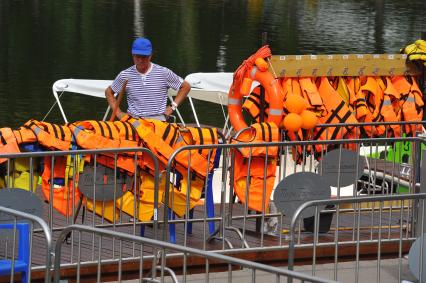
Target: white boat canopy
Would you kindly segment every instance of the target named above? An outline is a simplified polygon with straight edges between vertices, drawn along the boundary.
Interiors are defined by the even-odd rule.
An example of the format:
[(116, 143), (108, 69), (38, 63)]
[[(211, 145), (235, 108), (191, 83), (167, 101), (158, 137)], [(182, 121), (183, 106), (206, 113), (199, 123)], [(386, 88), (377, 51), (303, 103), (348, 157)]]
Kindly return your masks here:
[[(190, 101), (191, 106), (196, 118), (196, 123), (199, 124), (198, 119), (192, 101), (194, 99), (213, 103), (226, 106), (228, 101), (227, 99), (229, 89), (232, 83), (232, 73), (194, 73), (189, 75), (184, 79), (189, 82), (192, 88), (188, 96)], [(65, 122), (68, 122), (68, 120), (60, 100), (61, 96), (65, 93), (77, 93), (94, 97), (105, 98), (105, 89), (112, 84), (112, 80), (99, 80), (77, 79), (62, 79), (55, 82), (52, 87), (53, 94), (55, 98), (55, 102), (58, 106)], [(169, 96), (171, 97), (176, 95), (176, 91), (170, 89)], [(179, 113), (178, 114), (180, 119), (182, 119)], [(106, 117), (108, 110), (104, 118)]]

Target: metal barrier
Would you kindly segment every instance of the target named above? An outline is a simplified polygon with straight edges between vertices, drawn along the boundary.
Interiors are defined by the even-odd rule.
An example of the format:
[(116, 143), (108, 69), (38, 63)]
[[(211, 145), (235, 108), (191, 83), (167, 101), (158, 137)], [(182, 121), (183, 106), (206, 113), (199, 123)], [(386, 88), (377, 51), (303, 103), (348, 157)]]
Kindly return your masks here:
[[(324, 283), (336, 281), (326, 280), (284, 269), (258, 263), (235, 258), (219, 254), (173, 244), (166, 242), (130, 235), (119, 232), (96, 228), (79, 225), (73, 225), (66, 228), (60, 233), (55, 249), (54, 282), (60, 282), (61, 276), (61, 249), (63, 245), (63, 241), (68, 233), (72, 231), (78, 232), (79, 236), (83, 238), (82, 234), (86, 233), (103, 238), (112, 238), (117, 240), (121, 246), (128, 242), (135, 244), (139, 247), (141, 256), (138, 261), (139, 276), (139, 280), (151, 282), (163, 282), (168, 277), (164, 274), (169, 271), (171, 280), (177, 282), (178, 278), (175, 271), (182, 269), (182, 281), (185, 282), (190, 278), (187, 268), (187, 264), (188, 260), (197, 261), (199, 265), (203, 268), (204, 278), (200, 277), (200, 281), (208, 282), (210, 278), (210, 262), (222, 263), (228, 270), (224, 279), (231, 283), (233, 279), (238, 279), (238, 273), (234, 270), (249, 269), (250, 271), (251, 282), (256, 282), (256, 279), (263, 278), (261, 279), (270, 278), (280, 283), (280, 278), (296, 279), (302, 282)], [(101, 253), (98, 255), (96, 281), (100, 282), (102, 278), (103, 265), (111, 262), (103, 261)], [(114, 276), (121, 282), (123, 275), (123, 270), (122, 266), (124, 259), (121, 254), (117, 260), (118, 266), (117, 274)], [(180, 267), (168, 268), (176, 258), (182, 258), (183, 263)], [(81, 265), (87, 266), (88, 265), (78, 263), (76, 279), (77, 283), (81, 278)], [(150, 257), (142, 256), (147, 247), (151, 247), (153, 252)], [(81, 251), (82, 242), (80, 240), (79, 251)], [(161, 271), (157, 277), (156, 270)]]
[[(360, 197), (379, 195), (392, 195), (400, 193), (415, 194), (418, 190), (415, 185), (418, 181), (419, 175), (420, 148), (424, 141), (422, 138), (402, 137), (394, 138), (352, 139), (343, 140), (264, 143), (248, 144), (243, 143), (208, 146), (187, 146), (177, 149), (169, 160), (166, 173), (167, 179), (171, 178), (176, 156), (183, 153), (191, 161), (190, 151), (221, 149), (222, 153), (221, 170), (216, 171), (214, 181), (216, 211), (215, 216), (207, 216), (207, 204), (195, 207), (195, 217), (187, 213), (180, 219), (170, 219), (165, 213), (163, 223), (173, 223), (180, 226), (184, 237), (178, 242), (185, 246), (201, 242), (204, 249), (226, 252), (230, 248), (233, 252), (260, 251), (269, 251), (288, 246), (288, 236), (284, 231), (290, 227), (291, 215), (285, 215), (274, 207), (273, 201), (269, 202), (269, 207), (263, 206), (260, 211), (255, 212), (247, 206), (247, 201), (243, 204), (235, 202), (234, 187), (234, 170), (237, 165), (235, 161), (235, 150), (243, 148), (253, 151), (257, 148), (267, 148), (278, 147), (280, 151), (279, 166), (277, 170), (274, 187), (286, 177), (297, 172), (314, 172), (321, 175), (322, 161), (331, 148), (335, 149), (337, 153), (335, 162), (336, 176), (336, 185), (332, 188), (334, 192), (333, 198), (354, 197)], [(359, 157), (365, 161), (366, 166), (361, 169), (355, 168), (356, 175), (361, 174), (361, 179), (355, 178), (351, 186), (344, 187), (339, 181), (341, 164), (339, 152), (345, 148), (351, 148)], [(406, 161), (410, 163), (401, 162), (402, 149), (397, 143), (409, 143), (413, 147)], [(174, 205), (167, 201), (172, 199), (173, 195), (170, 184), (166, 184), (165, 195), (165, 209)], [(302, 164), (297, 164), (292, 161), (291, 153), (297, 151), (305, 153)], [(208, 234), (207, 225), (210, 221), (220, 225), (213, 234)], [(198, 226), (196, 238), (189, 236), (187, 232), (190, 225)], [(266, 172), (270, 156), (265, 155), (261, 171)], [(311, 149), (317, 146), (324, 146), (324, 150), (314, 154)], [(403, 203), (404, 209), (410, 211), (414, 209)], [(245, 185), (246, 196), (249, 195), (249, 186)], [(186, 190), (186, 199), (189, 200), (190, 190)], [(244, 161), (250, 164), (251, 156)], [(191, 187), (191, 180), (188, 180), (188, 187)], [(354, 208), (347, 208), (348, 211), (354, 211)], [(246, 174), (250, 175), (250, 167)], [(220, 239), (220, 245), (215, 240)], [(391, 204), (394, 210), (397, 207)]]
[[(244, 197), (240, 199), (235, 194), (236, 167), (240, 164), (236, 156), (236, 150), (247, 149), (248, 156), (243, 162), (254, 163), (256, 149), (263, 148), (264, 154), (259, 177), (261, 182), (266, 183), (273, 179), (263, 173), (268, 171), (268, 165), (275, 162), (278, 166), (274, 173), (273, 189), (287, 177), (297, 172), (313, 172), (321, 175), (324, 157), (333, 149), (338, 153), (349, 147), (368, 165), (355, 171), (363, 176), (359, 180), (354, 178), (352, 186), (344, 187), (338, 182), (342, 174), (339, 153), (335, 162), (337, 184), (333, 188), (335, 198), (392, 195), (399, 193), (415, 194), (418, 190), (416, 184), (419, 178), (420, 149), (424, 140), (420, 138), (401, 137), (396, 138), (381, 138), (316, 141), (264, 143), (248, 143), (190, 146), (181, 147), (173, 153), (166, 164), (160, 164), (152, 152), (145, 148), (26, 153), (0, 156), (9, 159), (5, 164), (5, 178), (9, 187), (16, 181), (13, 172), (16, 158), (29, 158), (29, 187), (33, 188), (37, 181), (34, 177), (36, 161), (47, 160), (51, 169), (50, 174), (41, 178), (49, 193), (42, 198), (54, 199), (44, 206), (44, 217), (48, 222), (54, 239), (70, 224), (80, 224), (135, 235), (143, 234), (149, 238), (166, 241), (174, 234), (177, 244), (223, 253), (247, 255), (245, 253), (268, 252), (268, 257), (264, 261), (278, 261), (284, 264), (287, 260), (287, 253), (282, 251), (289, 246), (288, 230), (291, 225), (291, 216), (277, 210), (273, 201), (267, 202), (266, 185), (261, 186), (260, 195), (263, 203), (258, 211), (249, 208), (251, 172), (250, 165), (239, 187)], [(67, 239), (67, 251), (61, 259), (63, 266), (76, 266), (81, 262), (88, 264), (95, 263), (100, 250), (104, 251), (102, 260), (115, 262), (122, 251), (126, 260), (136, 259), (139, 255), (135, 246), (120, 246), (114, 241), (107, 241), (93, 237), (84, 239), (86, 245), (78, 258), (78, 249), (80, 239), (72, 233)], [(80, 161), (90, 154), (93, 180), (89, 178), (85, 198), (76, 197), (77, 171), (71, 170), (68, 195), (65, 199), (65, 216), (56, 210), (54, 194), (65, 185), (56, 184), (54, 170), (58, 165), (56, 160), (71, 158), (64, 164), (77, 169)], [(117, 202), (122, 184), (120, 172), (124, 172), (133, 179), (130, 185), (126, 184), (126, 188), (134, 192), (128, 207), (133, 208), (133, 215), (139, 215), (139, 209), (147, 206), (141, 201), (140, 181), (148, 172), (152, 179), (153, 217), (142, 220), (123, 212), (123, 202)], [(97, 166), (105, 156), (109, 158), (112, 180), (110, 184), (113, 192), (108, 202), (106, 196), (98, 195)], [(413, 226), (417, 219), (417, 209), (410, 201), (400, 204), (386, 204), (385, 211), (404, 211), (405, 225)], [(219, 167), (200, 165), (206, 171), (194, 173), (194, 156), (188, 153), (204, 151), (206, 162), (221, 150), (221, 159)], [(336, 218), (355, 224), (353, 216), (341, 215)], [(174, 217), (178, 197), (182, 217)], [(357, 211), (354, 207), (340, 208), (340, 214), (345, 211), (353, 213)], [(123, 155), (132, 164), (123, 170)], [(269, 153), (269, 148), (278, 148), (278, 157)], [(186, 173), (182, 168), (182, 156), (186, 156)], [(297, 163), (292, 160), (295, 153), (301, 156)], [(409, 238), (413, 236), (412, 230), (405, 230)], [(363, 211), (371, 211), (372, 207), (363, 207)], [(411, 151), (404, 149), (406, 144), (411, 146)], [(194, 187), (200, 195), (193, 196)], [(153, 164), (147, 164), (145, 158), (151, 160)], [(39, 188), (35, 193), (42, 196)], [(161, 199), (165, 206), (160, 209)], [(306, 245), (312, 248), (312, 244), (307, 241)]]
[[(59, 233), (68, 226), (76, 223), (94, 227), (100, 227), (135, 235), (145, 234), (149, 237), (155, 238), (159, 237), (159, 225), (158, 218), (161, 213), (159, 206), (161, 194), (159, 188), (160, 173), (158, 159), (146, 148), (124, 148), (120, 149), (31, 152), (16, 154), (2, 154), (1, 158), (8, 158), (7, 162), (3, 163), (5, 187), (24, 187), (28, 190), (33, 191), (38, 198), (45, 200), (42, 204), (42, 216), (48, 224), (49, 230), (54, 240)], [(66, 239), (68, 251), (62, 259), (63, 264), (75, 264), (78, 260), (75, 255), (76, 236), (71, 233)], [(81, 260), (87, 261), (94, 260), (98, 245), (96, 238), (86, 240), (88, 244), (85, 248), (85, 256)], [(26, 160), (28, 173), (24, 182), (19, 178), (24, 175), (21, 170), (17, 174), (17, 161)], [(111, 259), (115, 258), (118, 247), (115, 242), (107, 243)], [(141, 203), (142, 193), (149, 186), (150, 203)], [(43, 174), (38, 178), (36, 165), (45, 161)], [(144, 219), (136, 216), (149, 204), (149, 214), (143, 215)], [(125, 247), (131, 257), (137, 257), (134, 247)], [(43, 270), (45, 266), (38, 260), (31, 268)], [(68, 184), (64, 183), (65, 176), (64, 170), (68, 170)], [(82, 172), (79, 165), (84, 162), (85, 166)], [(35, 229), (33, 233), (41, 233), (41, 229)], [(123, 160), (124, 156), (130, 162), (126, 164)], [(106, 157), (110, 163), (108, 168), (106, 161)], [(145, 231), (146, 225), (152, 228)], [(56, 173), (62, 170), (62, 176)], [(128, 181), (123, 181), (124, 175)]]
[[(378, 282), (389, 282), (393, 278), (397, 283), (406, 278), (402, 278), (403, 270), (407, 263), (403, 264), (403, 256), (415, 238), (415, 226), (410, 225), (410, 218), (417, 219), (419, 226), (418, 235), (423, 235), (425, 231), (423, 212), (425, 208), (426, 194), (407, 194), (403, 195), (376, 196), (352, 198), (345, 198), (334, 200), (322, 200), (306, 202), (297, 209), (292, 219), (290, 229), (290, 238), (288, 262), (288, 268), (293, 271), (295, 263), (295, 256), (298, 251), (303, 253), (303, 249), (307, 247), (311, 248), (311, 253), (304, 255), (306, 262), (312, 262), (312, 276), (318, 274), (317, 265), (321, 258), (320, 250), (331, 249), (327, 254), (331, 262), (332, 275), (334, 280), (339, 280), (339, 265), (343, 266), (342, 270), (351, 269), (354, 282), (365, 281), (373, 282), (373, 277)], [(302, 213), (310, 208), (314, 208), (314, 232), (307, 238), (305, 233), (301, 231)], [(335, 220), (332, 228), (333, 233), (321, 234), (320, 227), (326, 213), (335, 213)], [(364, 271), (360, 263), (367, 248), (372, 258), (375, 259), (376, 270)], [(354, 210), (350, 212), (353, 222), (348, 223), (341, 220), (348, 211), (341, 208), (346, 204), (353, 206)], [(397, 279), (388, 276), (383, 279), (383, 268), (397, 270)], [(334, 212), (326, 211), (320, 212), (323, 206), (335, 206)], [(412, 208), (417, 208), (417, 210), (404, 209), (404, 202), (409, 202)], [(368, 227), (362, 227), (362, 218), (367, 219)], [(390, 245), (397, 246), (398, 249), (388, 250)], [(369, 204), (370, 208), (364, 209), (362, 204)], [(356, 262), (348, 264), (341, 263), (348, 260)], [(388, 257), (396, 259), (389, 263)], [(422, 256), (419, 256), (418, 262), (422, 262)], [(352, 278), (346, 275), (346, 280)], [(363, 273), (364, 278), (360, 279)]]
[[(45, 221), (37, 216), (0, 206), (0, 215), (1, 222), (0, 227), (0, 231), (6, 229), (11, 230), (12, 238), (7, 240), (8, 237), (3, 235), (1, 240), (3, 244), (0, 248), (0, 254), (5, 257), (0, 262), (0, 277), (3, 277), (10, 273), (10, 282), (14, 282), (16, 273), (21, 273), (22, 282), (31, 282), (31, 270), (42, 270), (44, 274), (44, 282), (51, 282), (50, 267), (51, 269), (51, 253), (53, 250), (52, 238), (49, 227)], [(35, 235), (36, 225), (39, 225), (45, 240), (45, 246), (40, 243), (43, 239), (38, 238), (37, 245), (42, 245), (43, 252), (37, 251), (40, 256), (45, 255), (44, 264), (39, 265), (38, 268), (33, 268), (33, 262)], [(11, 250), (10, 259), (8, 254)], [(9, 248), (9, 241), (12, 243)], [(14, 220), (6, 219), (10, 217)]]

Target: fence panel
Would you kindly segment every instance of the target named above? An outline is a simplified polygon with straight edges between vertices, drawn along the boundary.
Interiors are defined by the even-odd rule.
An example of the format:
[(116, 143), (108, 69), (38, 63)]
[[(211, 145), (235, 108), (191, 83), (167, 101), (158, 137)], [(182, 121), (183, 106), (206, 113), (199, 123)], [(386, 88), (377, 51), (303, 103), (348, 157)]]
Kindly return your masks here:
[[(26, 213), (5, 207), (0, 206), (0, 279), (4, 280), (8, 278), (11, 283), (19, 276), (22, 282), (31, 282), (31, 272), (34, 270), (41, 270), (44, 277), (45, 282), (51, 282), (50, 267), (51, 269), (51, 253), (53, 249), (52, 237), (47, 223), (39, 217)], [(34, 254), (43, 258), (42, 262), (36, 269), (34, 263)]]
[[(260, 279), (270, 278), (279, 282), (281, 278), (286, 279), (294, 279), (301, 282), (310, 282), (317, 283), (334, 282), (336, 281), (326, 280), (284, 269), (231, 257), (219, 254), (173, 244), (166, 242), (145, 238), (109, 230), (96, 228), (80, 225), (73, 225), (64, 229), (61, 233), (56, 243), (55, 252), (55, 263), (54, 267), (55, 283), (60, 281), (62, 269), (60, 259), (62, 250), (63, 242), (69, 232), (74, 231), (80, 236), (87, 234), (102, 238), (113, 238), (121, 245), (125, 245), (126, 242), (138, 246), (142, 255), (145, 249), (149, 248), (153, 251), (150, 257), (141, 256), (138, 261), (139, 273), (139, 281), (162, 282), (171, 280), (175, 282), (181, 277), (182, 283), (192, 278), (190, 277), (187, 263), (190, 260), (198, 263), (200, 272), (205, 274), (198, 280), (208, 282), (213, 276), (210, 272), (210, 266), (213, 262), (223, 264), (228, 272), (221, 274), (221, 280), (229, 282), (233, 280), (238, 280), (240, 275), (237, 270), (248, 269), (251, 282), (255, 282)], [(101, 282), (108, 271), (112, 271), (108, 267), (109, 261), (104, 261), (99, 258), (97, 264), (96, 282)], [(120, 282), (123, 278), (124, 272), (122, 265), (125, 259), (121, 253), (117, 260), (118, 268), (111, 273), (115, 273), (114, 277)], [(82, 267), (89, 267), (84, 263), (79, 263), (75, 280), (80, 281)], [(179, 258), (182, 263), (177, 266), (172, 266)]]
[[(426, 194), (411, 194), (399, 195), (395, 195), (348, 198), (307, 202), (298, 208), (292, 219), (290, 229), (289, 264), (289, 270), (296, 269), (296, 253), (303, 254), (305, 261), (311, 262), (311, 275), (324, 274), (318, 266), (321, 259), (321, 253), (328, 249), (327, 256), (332, 258), (328, 276), (337, 281), (344, 277), (351, 282), (401, 282), (401, 280), (413, 280), (413, 275), (408, 272), (407, 261), (404, 257), (416, 235), (423, 235), (425, 231), (423, 216), (425, 205)], [(354, 221), (350, 223), (336, 220), (332, 225), (332, 233), (321, 233), (321, 222), (326, 220), (324, 216), (331, 211), (321, 212), (322, 206), (333, 206), (333, 213), (342, 217), (349, 212)], [(313, 217), (314, 227), (313, 233), (307, 237), (306, 233), (299, 228), (303, 220), (303, 212), (312, 207), (315, 212)], [(361, 262), (367, 248), (373, 261)], [(416, 227), (407, 222), (412, 218), (417, 220), (419, 231), (415, 231)], [(343, 209), (347, 205), (353, 206), (354, 210)], [(347, 269), (351, 269), (351, 275), (345, 274)], [(306, 253), (306, 246), (310, 246), (310, 252)], [(417, 262), (423, 261), (420, 254)], [(365, 204), (369, 204), (369, 208), (365, 209)], [(364, 227), (362, 223), (369, 223)], [(349, 264), (344, 261), (351, 261)]]

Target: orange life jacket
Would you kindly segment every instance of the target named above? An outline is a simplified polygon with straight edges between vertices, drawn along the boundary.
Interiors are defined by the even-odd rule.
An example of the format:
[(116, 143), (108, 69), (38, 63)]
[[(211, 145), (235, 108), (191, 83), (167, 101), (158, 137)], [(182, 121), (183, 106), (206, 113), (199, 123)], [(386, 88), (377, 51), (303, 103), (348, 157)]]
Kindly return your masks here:
[[(109, 148), (132, 147), (138, 147), (138, 138), (134, 136), (134, 131), (128, 123), (118, 121), (114, 122), (106, 121), (99, 121), (90, 120), (73, 123), (68, 125), (74, 135), (77, 145), (85, 149), (102, 149)], [(119, 154), (117, 157), (117, 166), (131, 173), (134, 173), (135, 163), (133, 157), (126, 154)], [(104, 153), (106, 154), (98, 155), (98, 162), (103, 165), (114, 169), (114, 154)]]
[[(176, 125), (152, 119), (138, 119), (130, 118), (129, 121), (137, 131), (139, 136), (147, 147), (154, 153), (163, 164), (167, 164), (175, 149), (177, 142), (180, 146), (184, 145), (184, 141), (178, 130)], [(205, 158), (200, 155), (195, 149), (190, 151), (185, 151), (181, 152), (175, 156), (176, 163), (176, 169), (183, 174), (187, 173), (187, 169), (190, 165), (191, 170), (198, 174), (199, 176), (204, 177), (206, 176), (206, 172), (211, 170), (212, 168)]]
[(399, 105), (401, 110), (401, 120), (404, 121), (412, 122), (414, 123), (405, 125), (404, 130), (405, 133), (413, 135), (422, 130), (422, 126), (414, 122), (423, 121), (423, 108), (424, 104), (422, 94), (414, 77), (396, 76), (391, 79), (392, 83), (397, 91), (400, 95)]
[(51, 150), (68, 150), (70, 149), (73, 137), (70, 129), (66, 126), (53, 124), (45, 122), (42, 122), (32, 119), (24, 124), (24, 126), (32, 130), (35, 134), (40, 145), (44, 146)]
[[(0, 128), (0, 153), (4, 154), (11, 153), (19, 153), (20, 151), (17, 141), (13, 132), (11, 128)], [(7, 161), (7, 158), (0, 158), (0, 163)]]
[[(389, 77), (385, 77), (383, 78), (377, 78), (378, 84), (383, 92), (383, 102), (380, 110), (380, 114), (385, 122), (396, 122), (400, 121), (400, 110), (399, 103), (400, 95), (393, 85)], [(401, 137), (401, 125), (390, 125), (386, 132), (388, 137), (392, 136)]]
[(16, 138), (18, 144), (33, 143), (37, 142), (37, 138), (34, 132), (30, 128), (24, 127), (20, 127), (19, 129), (15, 130), (13, 130), (13, 132)]
[[(275, 180), (275, 176), (277, 161), (278, 147), (255, 147), (249, 148), (240, 147), (235, 150), (234, 177), (234, 190), (239, 199), (243, 204), (247, 204), (249, 209), (255, 210), (261, 212), (265, 212), (268, 207), (270, 198)], [(255, 143), (264, 142), (279, 142), (279, 128), (273, 123), (258, 123), (251, 125), (250, 130), (244, 131), (238, 140), (233, 139), (232, 143), (245, 142), (251, 142)], [(245, 201), (248, 197), (248, 203)]]
[[(261, 107), (260, 90), (260, 86), (256, 86), (244, 102), (242, 106), (243, 109), (247, 111), (250, 115), (256, 122), (260, 122), (260, 111)], [(266, 94), (265, 97), (264, 113), (263, 114), (266, 121), (268, 117), (269, 107), (269, 101), (266, 100)]]
[[(330, 83), (327, 77), (322, 77), (317, 79), (317, 86), (325, 107), (326, 109), (326, 115), (319, 118), (319, 121), (323, 124), (350, 123), (358, 123), (352, 112), (341, 97)], [(314, 133), (314, 140), (327, 140), (342, 139), (354, 136), (353, 130), (355, 126), (332, 127), (316, 127)], [(324, 150), (323, 145), (316, 145), (315, 148), (316, 153), (319, 153)]]
[[(51, 179), (52, 167), (51, 165), (52, 161), (51, 157), (44, 157), (44, 170), (42, 176), (42, 191), (43, 195), (48, 202), (52, 202), (52, 206), (64, 216), (72, 216), (82, 196), (77, 186), (78, 180), (79, 170), (74, 170), (74, 161), (70, 160), (71, 156), (59, 156), (55, 158), (53, 176), (53, 180)], [(51, 200), (51, 191), (53, 196), (53, 203)]]
[[(359, 90), (357, 94), (357, 104), (356, 108), (357, 114), (356, 114), (358, 121), (370, 123), (371, 122), (379, 122), (383, 121), (380, 111), (384, 100), (383, 91), (380, 87), (377, 81), (376, 77), (368, 77), (364, 78), (361, 78), (361, 85)], [(385, 131), (385, 127), (382, 125), (375, 126), (364, 126), (363, 128), (369, 137), (375, 136), (379, 136), (383, 135)]]
[[(213, 127), (186, 127), (187, 130), (191, 133), (192, 145), (204, 145), (217, 144), (219, 143), (218, 134), (218, 129)], [(207, 159), (210, 153), (210, 158), (209, 162), (213, 162), (215, 158), (216, 154), (216, 149), (205, 149), (203, 150), (199, 149), (198, 152), (200, 155)]]

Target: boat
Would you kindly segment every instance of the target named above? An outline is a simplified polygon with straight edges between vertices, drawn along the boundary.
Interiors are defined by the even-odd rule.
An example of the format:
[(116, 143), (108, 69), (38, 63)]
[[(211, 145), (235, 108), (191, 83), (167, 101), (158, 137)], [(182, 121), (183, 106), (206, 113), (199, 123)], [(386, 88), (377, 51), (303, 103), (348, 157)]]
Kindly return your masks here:
[[(406, 165), (396, 156), (396, 143), (405, 142), (421, 147), (423, 137), (401, 137), (292, 141), (253, 144), (247, 143), (233, 143), (205, 145), (192, 145), (176, 149), (162, 170), (154, 170), (154, 178), (165, 177), (164, 194), (158, 194), (152, 217), (140, 220), (133, 210), (133, 217), (120, 210), (122, 202), (117, 205), (117, 199), (122, 197), (123, 190), (116, 190), (117, 185), (130, 187), (118, 167), (118, 156), (131, 153), (133, 149), (64, 151), (64, 155), (72, 157), (74, 175), (83, 156), (113, 156), (114, 169), (103, 176), (113, 176), (106, 184), (113, 188), (112, 203), (107, 201), (106, 194), (94, 198), (90, 209), (87, 202), (74, 202), (75, 198), (72, 193), (65, 199), (72, 200), (70, 213), (60, 215), (51, 204), (43, 204), (44, 217), (51, 226), (37, 231), (40, 238), (52, 236), (51, 231), (58, 231), (56, 246), (57, 256), (62, 248), (64, 257), (56, 257), (55, 274), (58, 280), (60, 276), (91, 280), (95, 275), (98, 280), (121, 279), (125, 269), (128, 276), (155, 280), (156, 272), (169, 275), (173, 281), (180, 272), (185, 280), (189, 269), (198, 269), (208, 274), (210, 267), (222, 268), (196, 259), (197, 254), (229, 264), (232, 258), (211, 256), (208, 251), (250, 260), (260, 260), (267, 264), (288, 264), (291, 269), (294, 262), (311, 265), (314, 275), (317, 261), (333, 258), (335, 264), (333, 279), (337, 280), (337, 263), (345, 259), (354, 260), (357, 265), (355, 272), (360, 277), (360, 260), (379, 256), (378, 270), (383, 269), (380, 260), (382, 256), (394, 256), (400, 260), (418, 234), (420, 222), (412, 223), (412, 211), (419, 212), (413, 202), (424, 204), (426, 195), (413, 193), (418, 189), (416, 177), (420, 175), (420, 153), (412, 150), (413, 158)], [(179, 153), (195, 151), (207, 150), (209, 156), (213, 150), (221, 151), (220, 160), (205, 177), (204, 194), (191, 213), (189, 205), (190, 197), (185, 198), (185, 213), (180, 215), (168, 209), (173, 200), (169, 195), (178, 175), (173, 164)], [(279, 149), (279, 158), (273, 160), (279, 166), (271, 173), (274, 177), (270, 200), (257, 211), (250, 206), (250, 198), (235, 196), (234, 168), (239, 164), (235, 163), (235, 151), (248, 148), (248, 156), (242, 163), (253, 162), (255, 148), (265, 148), (261, 156), (266, 168), (270, 164), (269, 149)], [(224, 125), (221, 130), (225, 137), (244, 135), (244, 131), (233, 131), (226, 110), (229, 89), (233, 81), (233, 73), (194, 73), (186, 77), (192, 88), (188, 97), (195, 121), (187, 121), (177, 112), (178, 123), (185, 126), (203, 126), (192, 99), (221, 105), (224, 110)], [(68, 92), (104, 98), (104, 90), (112, 81), (98, 80), (63, 79), (54, 83), (52, 88), (56, 106), (60, 109), (64, 122), (69, 123), (61, 97)], [(322, 68), (316, 68), (315, 75), (330, 73), (330, 56), (277, 56), (272, 58), (274, 72), (283, 75), (312, 75), (313, 70), (300, 69), (301, 62), (322, 62)], [(360, 66), (361, 57), (346, 55), (332, 55), (333, 61), (346, 74), (359, 73), (360, 67), (366, 73), (376, 71), (368, 66)], [(42, 156), (54, 164), (53, 159), (63, 154), (57, 151), (6, 155), (8, 168), (15, 166), (15, 158), (24, 157), (30, 160), (29, 171), (34, 172), (33, 161)], [(403, 55), (362, 58), (382, 60), (395, 72), (406, 71)], [(34, 259), (32, 278), (39, 279), (45, 277), (50, 254), (49, 248), (46, 259), (39, 256)], [(324, 192), (329, 196), (322, 200), (315, 199), (316, 187), (324, 182), (320, 174), (329, 176)], [(407, 193), (400, 194), (392, 189), (385, 189), (385, 180), (407, 186)], [(295, 175), (309, 183), (313, 186), (300, 191), (299, 183), (291, 183)], [(149, 155), (149, 150), (136, 148), (130, 158), (138, 159), (138, 152)], [(98, 185), (93, 174), (88, 180), (91, 190)], [(188, 174), (180, 181), (195, 182), (198, 178)], [(234, 264), (255, 269), (254, 265), (236, 260)], [(33, 247), (41, 256), (46, 249), (41, 244)], [(328, 147), (319, 155), (312, 152), (314, 147)], [(302, 160), (298, 162), (294, 159), (295, 152), (302, 152)], [(118, 267), (118, 275), (107, 271), (110, 266)], [(83, 216), (77, 208), (85, 205), (88, 212)], [(248, 191), (248, 180), (253, 177), (249, 174), (242, 181)], [(280, 194), (287, 191), (294, 193), (284, 200)], [(352, 160), (349, 166), (340, 160), (347, 157)], [(175, 249), (177, 254), (165, 253), (163, 249)], [(139, 248), (141, 243), (153, 245), (148, 249)], [(359, 127), (379, 125), (379, 123), (353, 125)], [(275, 202), (285, 203), (289, 208), (282, 209)], [(165, 205), (160, 207), (158, 197), (163, 197)], [(164, 244), (164, 242), (176, 243), (186, 248)], [(319, 278), (310, 278), (312, 282), (326, 282)], [(155, 240), (140, 240), (137, 236), (144, 236)], [(416, 127), (423, 126), (424, 122), (415, 122)], [(366, 161), (368, 165), (358, 165), (360, 160)], [(386, 128), (393, 123), (380, 123)], [(356, 148), (353, 155), (347, 148)], [(109, 108), (102, 119), (107, 120)], [(189, 250), (191, 246), (203, 251)], [(398, 122), (401, 128), (408, 123)], [(52, 183), (51, 192), (58, 186)], [(354, 68), (347, 68), (348, 60)], [(137, 189), (131, 185), (137, 198)], [(388, 157), (392, 149), (394, 158)], [(249, 92), (257, 85), (251, 84)], [(263, 266), (257, 266), (262, 270), (268, 270)], [(401, 261), (396, 267), (403, 268)], [(369, 178), (361, 180), (366, 173)], [(135, 175), (131, 178), (147, 177)], [(387, 158), (389, 163), (381, 162)]]

